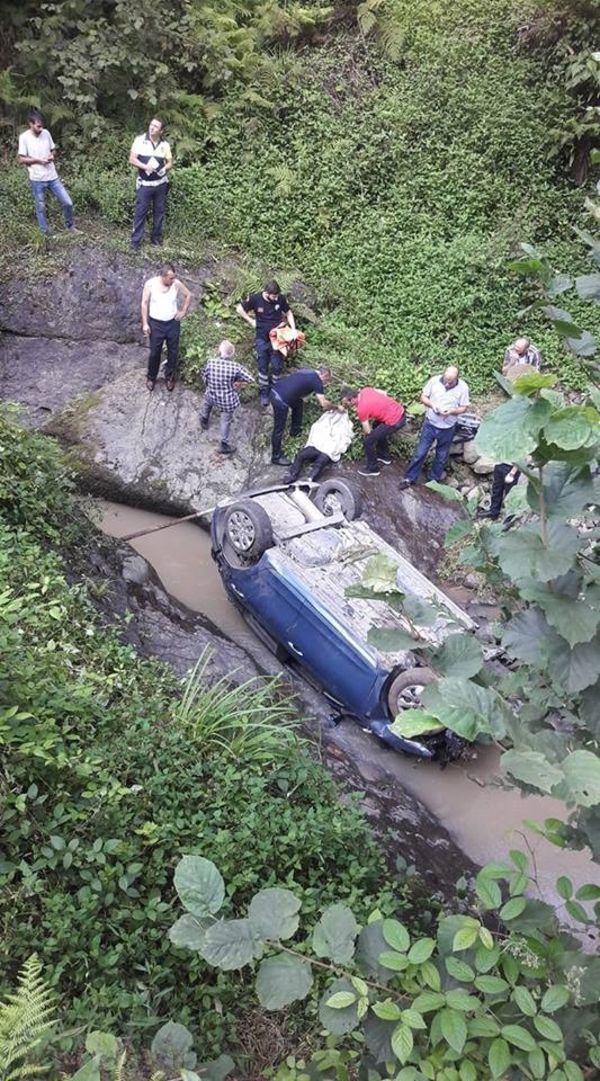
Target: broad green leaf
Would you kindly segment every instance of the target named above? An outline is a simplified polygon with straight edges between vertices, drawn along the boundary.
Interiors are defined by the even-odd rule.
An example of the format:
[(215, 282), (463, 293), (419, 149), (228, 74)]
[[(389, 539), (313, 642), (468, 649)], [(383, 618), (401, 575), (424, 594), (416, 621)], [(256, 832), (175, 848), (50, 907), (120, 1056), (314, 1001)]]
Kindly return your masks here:
[(433, 480), (427, 482), (425, 486), (426, 487), (439, 494), (444, 498), (452, 502), (464, 502), (463, 497), (460, 492), (448, 485)]
[(500, 957), (500, 951), (497, 946), (490, 950), (480, 945), (476, 951), (475, 956), (475, 965), (478, 972), (483, 974), (488, 972), (497, 964)]
[(311, 967), (308, 962), (286, 954), (277, 954), (262, 961), (258, 969), (256, 980), (256, 990), (261, 1006), (268, 1010), (277, 1010), (289, 1005), (293, 1002), (306, 998), (311, 988), (313, 980)]
[(261, 940), (274, 940), (287, 939), (293, 936), (298, 927), (299, 919), (297, 914), (300, 908), (300, 902), (290, 890), (275, 887), (261, 890), (253, 897), (248, 910), (248, 919), (254, 934)]
[(480, 1038), (487, 1038), (494, 1037), (499, 1034), (500, 1029), (499, 1025), (495, 1018), (488, 1016), (477, 1016), (468, 1020), (468, 1030), (469, 1036)]
[(600, 886), (591, 883), (587, 883), (579, 888), (576, 893), (576, 898), (581, 901), (595, 901), (600, 899)]
[(541, 1048), (534, 1048), (536, 1049), (528, 1053), (528, 1064), (534, 1078), (538, 1081), (542, 1081), (546, 1076), (546, 1067), (544, 1054)]
[(439, 1015), (442, 1034), (444, 1038), (451, 1048), (459, 1054), (461, 1053), (467, 1038), (467, 1026), (463, 1014), (446, 1006), (441, 1010)]
[(404, 925), (394, 919), (387, 919), (383, 921), (382, 933), (386, 943), (394, 949), (400, 952), (405, 952), (409, 949), (410, 943), (410, 939), (409, 934)]
[(407, 956), (403, 954), (393, 951), (383, 951), (379, 956), (379, 963), (387, 969), (394, 971), (403, 971), (408, 967), (409, 963)]
[(551, 411), (551, 405), (543, 400), (533, 403), (527, 397), (515, 396), (487, 415), (483, 420), (474, 441), (475, 448), (483, 455), (497, 462), (518, 461), (527, 457), (536, 447), (538, 433)]
[(547, 525), (548, 541), (547, 546), (543, 541), (538, 524), (523, 526), (516, 530), (501, 534), (494, 538), (494, 549), (502, 569), (509, 578), (517, 584), (531, 579), (535, 579), (546, 582), (566, 574), (573, 566), (580, 544), (580, 538), (576, 530), (560, 522), (550, 520)]
[(554, 387), (557, 381), (557, 377), (550, 373), (542, 373), (533, 369), (529, 372), (525, 372), (512, 382), (515, 394), (528, 396), (542, 389)]
[[(334, 981), (321, 997), (319, 1008), (319, 1019), (326, 1030), (336, 1035), (344, 1035), (354, 1030), (359, 1023), (358, 1000), (351, 983), (347, 977), (342, 977)], [(339, 994), (353, 995), (353, 1001), (348, 1005), (342, 1008), (332, 1008), (326, 1004), (329, 1000)]]
[(443, 730), (445, 725), (429, 714), (422, 710), (418, 709), (406, 709), (399, 713), (396, 717), (393, 723), (389, 726), (391, 732), (407, 739), (411, 739), (422, 734)]
[(453, 951), (457, 952), (463, 950), (470, 948), (478, 938), (479, 927), (468, 926), (460, 929), (454, 937), (453, 944)]
[(425, 1013), (437, 1010), (444, 1005), (445, 999), (444, 995), (438, 992), (432, 991), (424, 991), (416, 997), (413, 1003), (413, 1008), (417, 1010), (421, 1013)]
[(474, 1065), (470, 1062), (466, 1060), (463, 1060), (460, 1065), (459, 1073), (460, 1081), (477, 1081), (477, 1071)]
[(449, 547), (461, 540), (473, 531), (473, 522), (470, 518), (466, 520), (457, 522), (448, 528), (445, 537), (445, 546)]
[(587, 275), (582, 275), (575, 278), (575, 287), (580, 298), (584, 300), (596, 299), (600, 299), (600, 274), (594, 273)]
[(120, 1044), (116, 1037), (112, 1034), (96, 1030), (88, 1034), (85, 1041), (85, 1047), (88, 1052), (93, 1055), (99, 1055), (103, 1060), (114, 1061), (117, 1057), (120, 1050)]
[(588, 331), (584, 331), (581, 335), (575, 338), (569, 337), (566, 340), (566, 344), (569, 349), (578, 356), (589, 357), (594, 356), (597, 351), (597, 343), (595, 338)]
[(466, 632), (459, 632), (448, 636), (443, 643), (431, 656), (432, 667), (444, 676), (452, 676), (469, 678), (476, 675), (481, 669), (483, 662), (481, 646), (474, 637)]
[(223, 878), (216, 867), (211, 861), (198, 856), (186, 855), (177, 864), (174, 875), (174, 885), (184, 907), (195, 917), (202, 918), (215, 914), (222, 906), (225, 894), (225, 890)]
[(439, 615), (438, 609), (433, 604), (423, 601), (419, 598), (408, 593), (403, 603), (403, 609), (412, 621), (419, 626), (428, 627), (434, 625)]
[(101, 1081), (101, 1077), (99, 1064), (96, 1058), (92, 1058), (86, 1062), (71, 1076), (70, 1081)]
[(562, 1031), (556, 1022), (544, 1015), (538, 1015), (533, 1018), (533, 1024), (542, 1037), (553, 1042), (561, 1042), (563, 1038)]
[(553, 985), (546, 990), (542, 998), (541, 1005), (541, 1009), (546, 1013), (553, 1013), (565, 1006), (570, 999), (570, 993), (567, 987), (563, 985)]
[(497, 1037), (491, 1044), (488, 1053), (488, 1061), (491, 1073), (494, 1079), (502, 1077), (506, 1072), (510, 1065), (512, 1057), (509, 1046), (503, 1038)]
[(509, 985), (506, 980), (494, 975), (480, 975), (475, 978), (474, 983), (477, 989), (481, 991), (485, 994), (505, 994), (509, 989)]
[(447, 677), (425, 687), (422, 696), (423, 705), (426, 711), (432, 714), (447, 727), (469, 741), (474, 741), (479, 734), (492, 734), (497, 738), (503, 738), (506, 733), (506, 723), (508, 710), (500, 695), (493, 689), (480, 686), (466, 679), (458, 677)]
[(404, 1024), (408, 1025), (411, 1029), (418, 1030), (423, 1030), (427, 1027), (421, 1014), (413, 1008), (414, 1009), (406, 1009), (402, 1011), (401, 1019)]
[[(547, 514), (553, 518), (564, 519), (577, 514), (585, 507), (594, 501), (594, 488), (589, 465), (575, 467), (567, 462), (549, 462), (543, 469), (543, 483), (544, 501)], [(530, 506), (539, 512), (539, 492), (537, 487), (532, 484), (527, 485), (527, 495)]]
[(509, 900), (500, 910), (499, 914), (501, 919), (508, 922), (518, 917), (525, 909), (527, 902), (524, 897), (514, 897)]
[(600, 635), (596, 635), (591, 641), (579, 644), (570, 649), (564, 639), (552, 632), (553, 637), (549, 638), (547, 649), (548, 666), (555, 682), (562, 685), (569, 694), (577, 693), (596, 683), (600, 675)]
[(592, 430), (590, 422), (585, 413), (584, 408), (569, 406), (564, 409), (552, 414), (543, 429), (545, 438), (549, 443), (555, 444), (563, 449), (572, 450), (585, 446)]
[(479, 939), (483, 946), (489, 950), (492, 950), (494, 946), (494, 940), (492, 935), (488, 928), (482, 925), (479, 929), (478, 935)]
[(439, 972), (435, 965), (432, 961), (427, 961), (420, 966), (419, 976), (423, 983), (435, 992), (441, 991), (441, 980)]
[(383, 1001), (374, 1003), (371, 1008), (377, 1017), (383, 1020), (390, 1021), (398, 1021), (401, 1016), (401, 1011), (398, 1005), (389, 999)]
[(343, 1009), (354, 1004), (357, 1000), (357, 994), (353, 991), (337, 991), (330, 995), (331, 996), (325, 1000), (325, 1005), (332, 1009), (336, 1010)]
[(379, 959), (381, 953), (386, 951), (387, 945), (382, 932), (383, 920), (379, 919), (365, 926), (359, 936), (357, 947), (357, 958), (366, 973), (373, 976), (381, 983), (387, 983), (391, 978), (391, 972), (383, 966)]
[(514, 988), (511, 996), (523, 1014), (528, 1017), (532, 1017), (536, 1015), (537, 1011), (537, 1005), (531, 993), (526, 987), (519, 985)]
[(175, 946), (187, 948), (191, 950), (198, 951), (202, 948), (207, 928), (211, 925), (212, 921), (198, 919), (190, 913), (186, 913), (178, 919), (174, 925), (169, 929), (168, 935), (169, 939)]
[(562, 899), (567, 900), (571, 898), (573, 894), (573, 884), (570, 878), (566, 876), (560, 876), (556, 882), (556, 888), (559, 895)]
[[(221, 1054), (215, 1059), (198, 1064), (196, 1076), (200, 1075), (201, 1081), (222, 1081), (232, 1073), (235, 1068), (235, 1064), (232, 1058), (226, 1054)], [(182, 1071), (182, 1077), (183, 1081), (194, 1081), (194, 1079), (185, 1077), (188, 1071)]]
[(220, 920), (207, 929), (200, 952), (202, 957), (210, 964), (225, 971), (229, 971), (241, 968), (250, 963), (256, 955), (260, 940), (256, 936), (248, 919), (238, 919), (234, 920)]
[(469, 994), (464, 989), (451, 989), (446, 994), (446, 999), (447, 1005), (462, 1012), (469, 1012), (474, 1011), (480, 1008), (482, 1004), (478, 998)]
[(600, 803), (600, 757), (588, 750), (577, 750), (568, 755), (562, 763), (562, 769), (568, 789), (568, 798), (575, 800), (580, 806), (591, 807)]
[(353, 914), (350, 909), (341, 904), (335, 904), (326, 910), (315, 927), (313, 934), (313, 947), (317, 957), (326, 957), (338, 964), (350, 962), (354, 954), (356, 937), (359, 929)]
[(435, 939), (426, 937), (415, 942), (410, 949), (408, 953), (408, 959), (411, 964), (420, 965), (430, 958), (435, 948)]
[(368, 630), (367, 637), (367, 642), (383, 652), (400, 652), (408, 650), (413, 650), (424, 644), (407, 632), (401, 628), (391, 627), (372, 627)]
[(393, 1052), (401, 1063), (405, 1063), (412, 1051), (414, 1042), (411, 1027), (400, 1022), (393, 1031), (391, 1043)]
[[(190, 1065), (188, 1057), (193, 1045), (193, 1036), (186, 1027), (178, 1023), (170, 1021), (161, 1027), (154, 1036), (151, 1046), (151, 1053), (157, 1064), (164, 1068), (175, 1069)], [(195, 1065), (195, 1059), (191, 1066)]]
[(532, 751), (519, 751), (511, 750), (504, 753), (500, 760), (502, 768), (516, 779), (543, 792), (550, 793), (554, 787), (562, 781), (563, 777), (561, 770), (549, 762), (541, 753)]
[(528, 590), (529, 599), (534, 599), (543, 610), (546, 620), (571, 647), (583, 642), (588, 642), (596, 633), (600, 619), (597, 587), (594, 586), (581, 596), (581, 600), (575, 600), (571, 597), (554, 592), (551, 584), (545, 587), (541, 585)]
[(487, 876), (484, 868), (476, 877), (475, 882), (475, 887), (477, 895), (486, 909), (496, 909), (502, 904), (502, 896), (500, 888), (496, 881)]
[(451, 955), (445, 958), (445, 966), (448, 973), (454, 979), (464, 982), (471, 982), (475, 977), (475, 973), (473, 968), (465, 962)]
[(362, 586), (376, 593), (392, 593), (397, 591), (397, 565), (391, 558), (384, 553), (380, 553), (368, 559), (362, 578)]
[(563, 1063), (564, 1071), (567, 1081), (584, 1081), (584, 1076), (579, 1066), (573, 1060), (568, 1060)]
[(501, 1031), (502, 1035), (508, 1042), (522, 1050), (527, 1052), (535, 1050), (536, 1045), (536, 1041), (530, 1032), (520, 1025), (504, 1025)]
[(511, 618), (505, 626), (502, 641), (502, 646), (510, 656), (517, 659), (541, 668), (545, 663), (543, 647), (549, 633), (549, 626), (543, 613), (535, 608), (528, 608), (519, 612)]

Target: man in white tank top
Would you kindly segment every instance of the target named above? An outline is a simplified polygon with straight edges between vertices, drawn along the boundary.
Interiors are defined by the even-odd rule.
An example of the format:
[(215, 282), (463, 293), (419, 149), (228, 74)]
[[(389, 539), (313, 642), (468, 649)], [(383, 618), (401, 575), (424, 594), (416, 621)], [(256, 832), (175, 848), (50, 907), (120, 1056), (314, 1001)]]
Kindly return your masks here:
[(174, 389), (178, 356), (180, 329), (180, 322), (187, 313), (191, 299), (191, 293), (177, 277), (172, 263), (164, 262), (158, 275), (147, 280), (144, 285), (141, 306), (142, 329), (144, 336), (149, 338), (150, 347), (147, 376), (147, 386), (150, 391), (154, 389), (160, 366), (163, 343), (167, 344), (167, 364), (165, 374), (166, 387), (170, 392)]

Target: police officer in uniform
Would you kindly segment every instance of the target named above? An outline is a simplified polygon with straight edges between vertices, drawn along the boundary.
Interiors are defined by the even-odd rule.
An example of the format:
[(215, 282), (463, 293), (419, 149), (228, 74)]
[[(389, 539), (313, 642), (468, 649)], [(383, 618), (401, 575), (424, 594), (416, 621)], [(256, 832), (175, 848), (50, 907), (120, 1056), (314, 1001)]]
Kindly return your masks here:
[(274, 279), (265, 283), (263, 292), (250, 294), (236, 306), (236, 312), (255, 330), (259, 388), (261, 404), (266, 407), (269, 403), (269, 392), (271, 385), (276, 383), (283, 370), (283, 355), (272, 348), (268, 332), (280, 325), (285, 317), (291, 329), (295, 330), (295, 321), (286, 296), (281, 293), (279, 285)]

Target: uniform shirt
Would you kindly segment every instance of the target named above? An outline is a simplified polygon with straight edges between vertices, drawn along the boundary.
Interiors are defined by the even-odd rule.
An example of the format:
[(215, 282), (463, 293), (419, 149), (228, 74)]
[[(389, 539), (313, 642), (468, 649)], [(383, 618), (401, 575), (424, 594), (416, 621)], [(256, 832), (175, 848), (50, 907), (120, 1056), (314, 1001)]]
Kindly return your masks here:
[(206, 389), (215, 405), (225, 412), (233, 412), (240, 404), (240, 398), (233, 384), (239, 381), (251, 383), (255, 381), (248, 371), (233, 359), (218, 356), (209, 360), (202, 372), (202, 376)]
[[(466, 383), (459, 379), (454, 387), (448, 388), (444, 385), (441, 376), (430, 379), (423, 389), (423, 396), (428, 397), (436, 408), (442, 409), (469, 405), (469, 389)], [(458, 415), (443, 416), (435, 412), (431, 408), (427, 408), (425, 416), (428, 421), (437, 428), (450, 428), (457, 424)]]
[[(26, 157), (45, 158), (54, 150), (55, 144), (50, 132), (43, 128), (38, 137), (29, 129), (20, 134), (18, 145), (18, 155)], [(27, 166), (29, 179), (33, 181), (51, 181), (59, 178), (53, 161), (45, 165), (38, 164)]]
[(370, 387), (365, 387), (359, 393), (356, 408), (358, 418), (362, 423), (373, 419), (386, 425), (394, 425), (400, 422), (404, 414), (404, 407), (398, 402), (380, 390)]
[(284, 403), (290, 406), (307, 397), (312, 393), (323, 394), (325, 389), (319, 373), (311, 369), (299, 369), (277, 380), (273, 393), (277, 395)]
[(280, 294), (275, 302), (265, 298), (262, 293), (253, 293), (240, 303), (247, 313), (254, 312), (256, 320), (256, 338), (269, 341), (269, 331), (278, 326), (282, 321), (282, 317), (286, 315), (289, 310), (289, 306), (286, 296)]
[(530, 345), (525, 353), (519, 354), (515, 347), (515, 343), (512, 343), (505, 351), (503, 367), (508, 368), (518, 364), (526, 364), (531, 366), (538, 371), (541, 365), (541, 355), (539, 350), (535, 346)]
[(163, 139), (154, 145), (147, 132), (137, 137), (134, 141), (131, 148), (131, 154), (137, 157), (139, 161), (152, 166), (153, 170), (149, 175), (142, 169), (138, 169), (138, 174), (136, 180), (136, 187), (154, 187), (168, 183), (168, 175), (162, 171), (166, 163), (172, 161), (172, 155), (169, 143)]
[(178, 309), (178, 285), (177, 280), (166, 290), (159, 275), (147, 280), (145, 284), (149, 294), (149, 306), (148, 313), (150, 318), (166, 322), (174, 319)]

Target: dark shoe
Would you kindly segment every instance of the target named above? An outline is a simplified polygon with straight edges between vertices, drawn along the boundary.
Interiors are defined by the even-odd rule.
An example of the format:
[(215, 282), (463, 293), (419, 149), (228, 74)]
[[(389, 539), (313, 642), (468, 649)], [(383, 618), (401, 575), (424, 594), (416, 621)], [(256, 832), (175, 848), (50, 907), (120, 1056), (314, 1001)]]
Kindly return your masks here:
[(283, 467), (289, 467), (291, 464), (291, 460), (283, 455), (281, 455), (277, 458), (272, 458), (271, 464)]
[(384, 465), (391, 465), (392, 463), (392, 459), (390, 458), (382, 457), (378, 457), (377, 460), (380, 463)]
[(202, 418), (201, 416), (200, 421), (200, 427), (202, 431), (207, 431), (209, 427), (209, 422), (207, 418)]
[(226, 455), (230, 455), (234, 453), (236, 448), (225, 442), (220, 442), (219, 453)]
[(172, 376), (167, 376), (166, 381), (166, 387), (168, 391), (172, 392), (175, 387), (175, 378)]
[(409, 480), (406, 478), (402, 478), (399, 483), (399, 489), (402, 490), (415, 485), (416, 482)]
[(374, 469), (369, 469), (368, 467), (358, 468), (358, 474), (362, 476), (380, 476), (380, 470), (376, 468)]
[(146, 379), (146, 384), (147, 388), (149, 391), (153, 391), (155, 386), (155, 380), (153, 380), (149, 378)]

